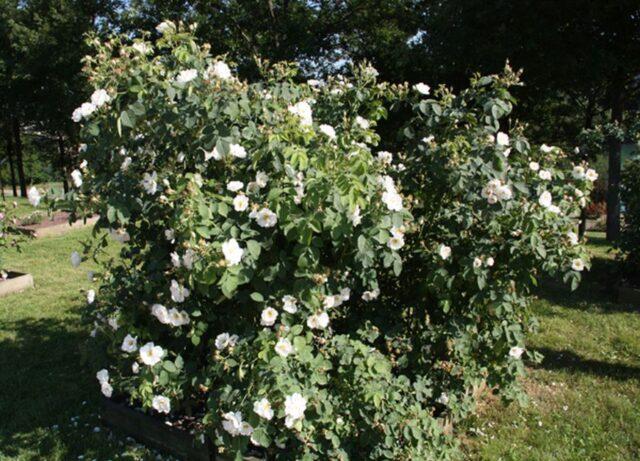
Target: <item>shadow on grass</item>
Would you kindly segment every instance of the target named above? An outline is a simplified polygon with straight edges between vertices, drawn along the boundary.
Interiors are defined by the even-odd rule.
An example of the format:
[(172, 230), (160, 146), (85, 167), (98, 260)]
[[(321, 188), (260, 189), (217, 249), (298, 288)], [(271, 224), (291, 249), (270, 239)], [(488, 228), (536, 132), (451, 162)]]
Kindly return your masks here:
[(597, 360), (587, 359), (569, 350), (556, 350), (548, 348), (537, 348), (537, 351), (544, 355), (544, 361), (535, 367), (548, 370), (559, 371), (578, 372), (602, 377), (606, 377), (617, 380), (640, 379), (640, 368), (626, 365), (606, 362)]
[(33, 453), (34, 459), (49, 459), (67, 453), (66, 445), (77, 445), (77, 434), (53, 431), (52, 426), (69, 426), (71, 418), (82, 414), (87, 415), (97, 407), (95, 380), (88, 368), (82, 366), (80, 346), (86, 339), (86, 334), (80, 331), (73, 319), (64, 320), (48, 319), (24, 319), (12, 321), (0, 321), (0, 392), (0, 458), (22, 455), (26, 452)]

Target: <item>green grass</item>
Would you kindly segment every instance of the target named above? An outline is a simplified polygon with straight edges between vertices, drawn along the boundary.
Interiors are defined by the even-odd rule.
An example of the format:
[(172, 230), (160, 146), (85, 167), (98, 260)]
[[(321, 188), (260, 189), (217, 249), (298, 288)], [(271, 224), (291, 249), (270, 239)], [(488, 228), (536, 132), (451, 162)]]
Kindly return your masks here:
[[(19, 196), (14, 198), (11, 190), (5, 188), (5, 200), (7, 205), (8, 215), (11, 217), (21, 218), (31, 214), (36, 211), (41, 211), (46, 213), (47, 208), (45, 204), (41, 203), (37, 208), (30, 205), (27, 198), (25, 198)], [(61, 197), (63, 194), (62, 182), (52, 182), (48, 183), (37, 184), (36, 186), (44, 196), (44, 193), (52, 193), (53, 196)]]
[(559, 287), (542, 289), (533, 307), (541, 323), (540, 332), (529, 339), (527, 348), (541, 351), (545, 356), (543, 363), (530, 370), (529, 376), (523, 383), (530, 397), (530, 404), (523, 408), (514, 404), (505, 409), (498, 401), (487, 404), (470, 424), (474, 434), (466, 443), (468, 460), (567, 460), (576, 461), (633, 460), (640, 459), (640, 332), (640, 305), (630, 306), (613, 303), (613, 292), (608, 282), (603, 286), (599, 282), (609, 280), (615, 263), (602, 235), (592, 235), (590, 246), (594, 255), (594, 266), (582, 287), (573, 293)]
[[(528, 348), (542, 351), (547, 356), (542, 364), (532, 369), (523, 384), (529, 393), (531, 404), (523, 408), (514, 404), (506, 408), (492, 399), (483, 404), (480, 415), (468, 423), (464, 445), (466, 459), (472, 460), (564, 460), (632, 460), (640, 458), (640, 306), (624, 306), (611, 301), (613, 294), (600, 284), (614, 268), (615, 261), (601, 235), (593, 235), (591, 248), (596, 256), (593, 273), (588, 275), (584, 284), (575, 294), (560, 288), (541, 289), (534, 308), (541, 321), (540, 332), (529, 339)], [(84, 364), (81, 345), (87, 337), (90, 328), (81, 324), (80, 311), (85, 302), (84, 291), (91, 286), (85, 275), (90, 263), (73, 270), (69, 262), (70, 251), (81, 248), (78, 241), (90, 235), (86, 229), (59, 236), (27, 242), (21, 255), (11, 251), (5, 259), (11, 269), (32, 272), (37, 285), (34, 290), (0, 299), (0, 460), (74, 460), (81, 456), (86, 460), (129, 459), (155, 459), (155, 453), (101, 427), (97, 418), (99, 393), (94, 370)]]

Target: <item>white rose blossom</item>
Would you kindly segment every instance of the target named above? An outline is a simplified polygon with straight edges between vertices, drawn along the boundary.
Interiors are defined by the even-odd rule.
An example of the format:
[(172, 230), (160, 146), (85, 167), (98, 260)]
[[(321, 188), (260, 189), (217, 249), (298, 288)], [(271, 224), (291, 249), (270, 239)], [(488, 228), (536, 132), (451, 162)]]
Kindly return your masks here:
[(274, 417), (274, 412), (268, 399), (262, 397), (262, 399), (255, 401), (253, 407), (254, 412), (263, 419), (270, 420)]
[(308, 102), (302, 101), (288, 107), (288, 111), (299, 118), (301, 126), (311, 126), (313, 122), (312, 110)]
[(128, 353), (132, 353), (137, 351), (137, 338), (132, 336), (131, 334), (127, 334), (123, 340), (121, 347), (121, 350)]
[(571, 266), (572, 270), (576, 271), (581, 272), (584, 270), (585, 266), (584, 261), (580, 258), (574, 258), (572, 261)]
[(450, 247), (446, 245), (442, 244), (440, 244), (437, 251), (438, 251), (439, 256), (444, 260), (446, 260), (450, 258), (451, 257), (452, 251)]
[(152, 304), (151, 311), (152, 315), (156, 317), (160, 323), (165, 324), (169, 324), (171, 321), (167, 308), (161, 304)]
[(165, 353), (162, 347), (156, 345), (152, 342), (148, 342), (139, 349), (140, 360), (146, 365), (153, 366), (160, 362)]
[(223, 350), (230, 347), (234, 347), (237, 343), (239, 339), (238, 335), (232, 335), (226, 332), (217, 335), (215, 339), (215, 347), (219, 350)]
[(267, 307), (262, 311), (260, 324), (264, 326), (270, 326), (274, 325), (278, 316), (278, 313), (275, 309), (271, 307)]
[(91, 102), (96, 108), (100, 108), (111, 100), (111, 98), (105, 89), (97, 89), (92, 93), (91, 98)]
[(424, 83), (421, 82), (414, 85), (413, 86), (414, 90), (423, 95), (429, 95), (430, 93), (430, 86)]
[(143, 178), (141, 182), (143, 188), (147, 194), (152, 195), (156, 193), (158, 189), (157, 180), (157, 174), (154, 170), (152, 173), (144, 173)]
[(239, 245), (237, 241), (233, 238), (226, 241), (222, 244), (222, 251), (224, 255), (226, 262), (228, 266), (234, 266), (240, 263), (244, 253), (244, 251)]
[(322, 312), (319, 314), (313, 314), (307, 318), (307, 326), (312, 329), (325, 329), (329, 324), (329, 317), (326, 312)]
[(159, 395), (155, 395), (152, 400), (152, 408), (158, 412), (167, 414), (171, 411), (170, 399), (165, 396)]
[(276, 214), (267, 208), (263, 208), (258, 211), (256, 217), (255, 217), (257, 224), (261, 227), (265, 228), (269, 228), (275, 226), (277, 222), (277, 218)]
[(545, 191), (540, 194), (538, 201), (539, 205), (543, 207), (544, 208), (549, 208), (552, 204), (552, 197), (550, 192), (546, 191)]
[(288, 339), (284, 338), (280, 338), (276, 344), (274, 349), (278, 355), (282, 357), (286, 357), (292, 353), (293, 351), (293, 347), (291, 343)]
[(229, 67), (225, 62), (221, 61), (217, 61), (207, 69), (207, 76), (210, 78), (216, 78), (222, 80), (227, 80), (233, 76)]
[(163, 34), (163, 35), (176, 30), (176, 26), (175, 25), (172, 21), (166, 20), (156, 26), (156, 31), (161, 34)]
[(509, 356), (516, 359), (520, 359), (523, 354), (525, 350), (524, 348), (515, 346), (516, 347), (511, 347), (509, 352)]
[(326, 124), (323, 124), (319, 126), (319, 131), (325, 135), (331, 140), (335, 140), (336, 138), (336, 133), (334, 128), (330, 125)]
[(176, 280), (172, 280), (170, 287), (171, 298), (174, 302), (181, 303), (190, 295), (190, 290), (187, 288), (179, 284)]
[(288, 295), (286, 295), (282, 297), (283, 306), (283, 310), (291, 314), (295, 314), (298, 310), (297, 305), (297, 301), (295, 297)]
[(240, 212), (246, 211), (249, 205), (249, 200), (247, 196), (243, 194), (239, 194), (234, 197), (233, 202), (234, 210)]
[(286, 427), (291, 428), (295, 423), (297, 421), (304, 418), (304, 414), (306, 410), (307, 403), (307, 399), (300, 394), (296, 392), (295, 394), (289, 395), (285, 398), (285, 423)]

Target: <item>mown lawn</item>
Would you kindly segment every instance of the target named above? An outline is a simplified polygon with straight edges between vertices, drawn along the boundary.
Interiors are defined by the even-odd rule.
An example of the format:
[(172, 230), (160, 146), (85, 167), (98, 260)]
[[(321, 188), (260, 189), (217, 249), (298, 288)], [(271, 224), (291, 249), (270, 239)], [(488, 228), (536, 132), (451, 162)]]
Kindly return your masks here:
[[(541, 290), (535, 307), (541, 322), (540, 333), (530, 338), (528, 348), (542, 351), (547, 359), (533, 370), (525, 383), (532, 403), (523, 409), (514, 404), (507, 408), (490, 399), (482, 405), (481, 414), (469, 422), (463, 446), (468, 460), (640, 460), (640, 306), (623, 306), (611, 301), (613, 293), (599, 284), (612, 272), (614, 263), (602, 240), (595, 239), (592, 248), (598, 259), (584, 286), (575, 293), (559, 288)], [(101, 427), (97, 418), (99, 393), (94, 370), (84, 365), (81, 346), (90, 329), (80, 324), (80, 310), (85, 302), (84, 291), (90, 287), (86, 274), (91, 265), (86, 263), (74, 270), (69, 263), (70, 252), (80, 248), (78, 241), (90, 235), (87, 229), (60, 236), (30, 241), (21, 254), (10, 252), (7, 257), (8, 267), (34, 274), (37, 287), (29, 292), (0, 299), (0, 459), (39, 460), (61, 460), (156, 459), (156, 454)]]

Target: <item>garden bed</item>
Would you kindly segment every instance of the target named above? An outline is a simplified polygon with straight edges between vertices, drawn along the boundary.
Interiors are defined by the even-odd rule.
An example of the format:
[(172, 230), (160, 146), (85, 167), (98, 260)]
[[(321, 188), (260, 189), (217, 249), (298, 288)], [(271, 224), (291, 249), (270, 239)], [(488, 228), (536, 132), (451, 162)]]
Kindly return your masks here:
[(8, 278), (4, 280), (0, 280), (0, 297), (15, 293), (21, 292), (34, 287), (34, 283), (32, 275), (23, 273), (15, 272), (8, 272)]
[(640, 306), (640, 288), (628, 285), (621, 285), (618, 289), (618, 302), (625, 304), (632, 304)]
[[(103, 397), (101, 418), (105, 425), (119, 430), (150, 447), (160, 450), (187, 461), (230, 461), (230, 458), (218, 455), (215, 447), (207, 438), (203, 443), (186, 429), (179, 428), (177, 424), (169, 425), (161, 419), (134, 409), (122, 403), (117, 402)], [(251, 457), (245, 457), (245, 461), (261, 461), (261, 458)]]
[(69, 213), (64, 212), (54, 214), (51, 218), (46, 218), (41, 222), (34, 224), (24, 225), (19, 227), (20, 231), (35, 238), (62, 235), (74, 229), (80, 228), (94, 224), (98, 219), (98, 217), (93, 217), (86, 220), (78, 220), (71, 224), (68, 223)]

